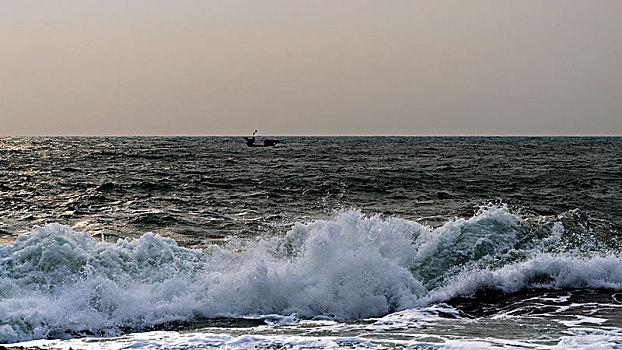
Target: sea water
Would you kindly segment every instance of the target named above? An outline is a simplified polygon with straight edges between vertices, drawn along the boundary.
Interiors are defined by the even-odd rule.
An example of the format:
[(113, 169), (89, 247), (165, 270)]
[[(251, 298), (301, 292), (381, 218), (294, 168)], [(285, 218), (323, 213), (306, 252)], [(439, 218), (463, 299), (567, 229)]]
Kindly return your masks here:
[(275, 148), (247, 148), (241, 138), (148, 138), (0, 138), (0, 195), (0, 343), (55, 348), (167, 348), (476, 348), (501, 346), (535, 348), (622, 348), (622, 260), (619, 233), (622, 222), (622, 138), (568, 138), (288, 137)]

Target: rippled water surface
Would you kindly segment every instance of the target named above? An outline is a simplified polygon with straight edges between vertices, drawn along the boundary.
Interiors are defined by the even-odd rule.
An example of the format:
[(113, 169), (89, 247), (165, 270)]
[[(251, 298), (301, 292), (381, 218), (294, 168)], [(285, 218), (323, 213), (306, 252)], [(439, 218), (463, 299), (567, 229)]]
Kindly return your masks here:
[(28, 231), (35, 224), (55, 222), (122, 237), (140, 235), (147, 231), (173, 235), (186, 244), (203, 244), (207, 239), (235, 235), (251, 236), (299, 221), (323, 218), (339, 208), (357, 208), (373, 214), (380, 213), (437, 225), (454, 216), (469, 216), (480, 204), (502, 201), (528, 214), (553, 216), (575, 208), (592, 218), (594, 227), (612, 224), (619, 230), (622, 210), (620, 183), (622, 168), (622, 140), (618, 138), (479, 138), (375, 137), (285, 138), (283, 144), (274, 148), (246, 148), (240, 138), (80, 138), (0, 138), (0, 178), (2, 229), (5, 235)]

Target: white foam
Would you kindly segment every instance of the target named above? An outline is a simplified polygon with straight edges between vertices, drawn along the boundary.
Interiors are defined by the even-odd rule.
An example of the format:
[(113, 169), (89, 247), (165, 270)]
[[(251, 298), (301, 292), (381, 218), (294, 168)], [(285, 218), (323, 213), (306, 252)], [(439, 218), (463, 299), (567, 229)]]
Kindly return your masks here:
[(618, 256), (582, 256), (574, 252), (552, 254), (545, 249), (561, 238), (563, 226), (555, 223), (544, 237), (531, 240), (531, 246), (523, 243), (531, 232), (528, 222), (502, 208), (493, 206), (485, 208), (469, 219), (452, 220), (435, 229), (397, 218), (367, 217), (357, 211), (340, 212), (334, 220), (295, 224), (285, 237), (241, 242), (232, 241), (228, 247), (211, 246), (203, 251), (181, 248), (172, 240), (148, 233), (133, 241), (119, 240), (115, 243), (97, 242), (85, 232), (76, 232), (65, 226), (53, 224), (35, 228), (30, 234), (21, 236), (13, 243), (0, 245), (0, 343), (50, 337), (66, 337), (76, 333), (112, 336), (122, 334), (123, 329), (140, 329), (173, 321), (191, 321), (199, 317), (255, 317), (278, 323), (292, 323), (299, 318), (325, 320), (359, 319), (384, 316), (392, 312), (427, 306), (460, 295), (470, 294), (482, 288), (493, 288), (508, 292), (529, 288), (610, 288), (622, 290), (622, 262)]
[(462, 318), (458, 310), (446, 304), (436, 304), (426, 307), (421, 307), (403, 310), (385, 316), (376, 320), (369, 328), (376, 331), (379, 330), (387, 331), (385, 330), (404, 329), (410, 327), (418, 328), (429, 323), (443, 319), (451, 318), (458, 319)]
[(576, 320), (559, 320), (558, 322), (563, 324), (569, 327), (573, 327), (578, 326), (578, 325), (587, 323), (590, 324), (600, 324), (604, 323), (608, 320), (604, 318), (592, 317), (590, 317), (578, 315), (575, 315)]
[(562, 337), (559, 343), (551, 349), (587, 349), (585, 350), (599, 349), (608, 350), (619, 349), (622, 342), (622, 329), (608, 330), (589, 328), (573, 328), (567, 331), (570, 335)]
[(224, 334), (202, 332), (198, 333), (186, 333), (157, 331), (157, 332), (136, 333), (128, 336), (104, 339), (94, 342), (87, 339), (74, 339), (67, 341), (34, 341), (19, 343), (18, 346), (63, 349), (117, 350), (124, 349), (181, 349), (204, 348), (245, 349), (268, 348), (309, 349), (336, 349), (344, 346), (350, 348), (357, 346), (369, 348), (370, 341), (355, 337), (323, 336), (263, 335), (251, 334), (235, 336)]

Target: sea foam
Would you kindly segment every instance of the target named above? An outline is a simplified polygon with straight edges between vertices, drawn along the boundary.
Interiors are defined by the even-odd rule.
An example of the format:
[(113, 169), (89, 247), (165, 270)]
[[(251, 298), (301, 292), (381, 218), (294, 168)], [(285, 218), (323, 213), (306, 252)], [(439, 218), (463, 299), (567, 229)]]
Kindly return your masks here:
[(0, 245), (0, 343), (81, 335), (114, 335), (174, 322), (192, 322), (203, 318), (226, 317), (260, 317), (264, 315), (294, 315), (287, 319), (306, 318), (345, 320), (379, 317), (398, 311), (427, 306), (486, 288), (507, 292), (528, 288), (601, 288), (622, 289), (622, 261), (617, 253), (600, 254), (583, 250), (566, 248), (566, 230), (561, 219), (535, 223), (510, 213), (505, 207), (487, 206), (469, 219), (454, 219), (435, 229), (407, 220), (364, 215), (358, 211), (343, 211), (332, 219), (295, 224), (284, 237), (269, 237), (196, 250), (180, 247), (174, 240), (149, 233), (131, 241), (120, 239), (116, 243), (98, 242), (85, 232), (76, 232), (66, 226), (54, 224), (34, 228), (31, 233), (19, 236), (15, 242)]

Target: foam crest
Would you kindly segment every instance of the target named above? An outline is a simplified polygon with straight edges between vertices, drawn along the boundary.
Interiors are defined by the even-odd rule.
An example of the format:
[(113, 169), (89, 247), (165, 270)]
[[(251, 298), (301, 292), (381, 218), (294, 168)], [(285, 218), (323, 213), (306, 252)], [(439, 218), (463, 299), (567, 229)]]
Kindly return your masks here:
[(508, 293), (528, 288), (554, 289), (569, 288), (581, 289), (585, 288), (594, 289), (607, 289), (622, 290), (622, 258), (616, 255), (598, 256), (587, 258), (558, 254), (544, 253), (532, 257), (524, 261), (513, 263), (498, 269), (480, 269), (468, 270), (453, 277), (448, 284), (433, 290), (426, 296), (427, 302), (437, 302), (447, 300), (457, 296), (470, 295), (481, 289), (493, 289)]
[(451, 274), (460, 271), (468, 265), (472, 265), (483, 259), (490, 260), (514, 247), (525, 232), (526, 226), (524, 222), (516, 216), (508, 212), (506, 207), (489, 206), (481, 209), (476, 215), (469, 219), (458, 219), (449, 221), (442, 226), (433, 230), (423, 230), (421, 235), (413, 242), (416, 251), (414, 257), (413, 271), (431, 286)]
[(605, 288), (622, 289), (622, 262), (616, 254), (583, 256), (575, 252), (552, 252), (554, 247), (563, 246), (564, 228), (558, 221), (535, 225), (511, 213), (505, 207), (487, 206), (470, 219), (454, 219), (435, 229), (398, 218), (368, 217), (357, 211), (341, 212), (332, 220), (295, 224), (284, 237), (232, 243), (226, 247), (213, 246), (201, 251), (181, 247), (173, 240), (148, 233), (133, 241), (119, 240), (115, 243), (97, 242), (85, 232), (76, 232), (65, 226), (53, 224), (35, 228), (30, 234), (21, 236), (13, 243), (0, 245), (0, 343), (42, 338), (82, 335), (113, 335), (174, 322), (191, 322), (201, 318), (228, 317), (254, 317), (266, 319), (285, 319), (295, 323), (297, 319), (358, 319), (384, 316), (397, 311), (423, 307), (484, 288), (492, 288), (507, 292), (528, 288)]

